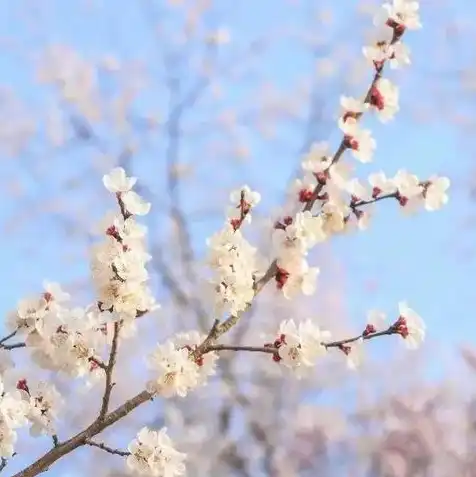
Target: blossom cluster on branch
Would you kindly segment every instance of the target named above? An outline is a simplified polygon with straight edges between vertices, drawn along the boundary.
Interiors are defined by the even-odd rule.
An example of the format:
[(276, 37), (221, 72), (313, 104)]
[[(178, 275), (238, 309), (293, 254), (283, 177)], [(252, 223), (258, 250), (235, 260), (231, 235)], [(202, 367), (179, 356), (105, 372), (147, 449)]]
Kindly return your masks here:
[[(312, 371), (317, 361), (334, 348), (342, 353), (350, 368), (357, 368), (362, 359), (362, 346), (365, 341), (387, 335), (399, 335), (411, 349), (416, 347), (424, 340), (426, 328), (420, 316), (404, 302), (399, 303), (399, 314), (386, 324), (385, 314), (371, 310), (363, 330), (354, 337), (336, 340), (311, 319), (298, 323), (291, 319), (283, 321), (270, 342), (245, 346), (220, 343), (220, 338), (235, 326), (263, 288), (272, 282), (286, 299), (315, 293), (320, 270), (308, 263), (309, 250), (336, 235), (365, 229), (369, 226), (370, 206), (384, 199), (394, 199), (405, 213), (421, 209), (436, 211), (447, 202), (448, 178), (434, 176), (424, 180), (402, 169), (391, 179), (381, 171), (371, 173), (366, 183), (352, 177), (353, 166), (344, 155), (347, 151), (361, 163), (370, 163), (377, 147), (371, 131), (362, 127), (363, 114), (373, 113), (384, 123), (390, 121), (399, 110), (399, 89), (388, 79), (383, 77), (384, 67), (398, 68), (410, 64), (410, 50), (402, 41), (405, 31), (420, 28), (418, 1), (395, 0), (385, 4), (375, 19), (376, 41), (362, 50), (374, 70), (370, 88), (362, 98), (342, 97), (338, 124), (343, 137), (334, 155), (327, 143), (315, 143), (302, 160), (303, 176), (292, 184), (288, 201), (271, 229), (274, 260), (264, 268), (257, 250), (245, 237), (245, 224), (251, 223), (253, 210), (260, 202), (261, 196), (246, 185), (231, 193), (223, 228), (208, 239), (209, 290), (215, 304), (210, 311), (210, 330), (205, 336), (194, 330), (180, 333), (157, 345), (147, 360), (150, 374), (143, 391), (113, 411), (109, 410), (114, 384), (112, 377), (121, 342), (135, 334), (137, 320), (159, 308), (148, 285), (147, 263), (151, 258), (146, 249), (146, 228), (135, 219), (150, 212), (150, 206), (133, 189), (137, 178), (128, 177), (123, 168), (115, 168), (103, 178), (104, 187), (115, 196), (118, 211), (107, 215), (100, 228), (103, 240), (92, 248), (91, 272), (96, 294), (95, 302), (83, 308), (69, 306), (69, 296), (57, 284), (45, 283), (45, 291), (38, 296), (21, 301), (7, 320), (11, 333), (0, 342), (2, 375), (13, 365), (8, 355), (13, 349), (27, 347), (33, 361), (42, 368), (104, 384), (104, 391), (98, 417), (83, 431), (64, 442), (55, 435), (55, 421), (63, 399), (54, 386), (26, 377), (18, 381), (13, 389), (2, 389), (0, 400), (0, 457), (9, 458), (15, 454), (16, 429), (30, 424), (32, 435), (53, 435), (53, 449), (19, 473), (16, 477), (29, 477), (39, 474), (77, 447), (88, 445), (125, 458), (129, 468), (140, 474), (171, 477), (185, 474), (185, 455), (175, 449), (166, 429), (154, 430), (142, 428), (125, 452), (92, 439), (137, 407), (155, 397), (185, 396), (214, 376), (221, 351), (257, 352), (270, 355), (271, 364), (292, 371), (298, 379)], [(19, 342), (9, 344), (13, 337), (24, 338)]]

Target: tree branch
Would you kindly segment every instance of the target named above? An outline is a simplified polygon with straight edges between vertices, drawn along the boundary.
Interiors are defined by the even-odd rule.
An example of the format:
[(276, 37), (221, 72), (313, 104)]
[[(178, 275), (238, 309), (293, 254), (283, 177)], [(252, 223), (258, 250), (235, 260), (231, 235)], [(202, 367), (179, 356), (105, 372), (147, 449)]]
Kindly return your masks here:
[(4, 342), (10, 339), (16, 335), (18, 331), (18, 328), (11, 333), (0, 340), (0, 345), (3, 345)]
[(19, 343), (14, 343), (9, 345), (5, 344), (1, 344), (0, 347), (1, 349), (10, 350), (27, 347), (26, 346), (26, 343), (22, 342), (17, 342)]
[(98, 448), (108, 453), (121, 456), (127, 456), (131, 454), (130, 452), (126, 451), (122, 451), (118, 449), (114, 449), (108, 446), (107, 446), (103, 443), (98, 443), (91, 440), (87, 440), (85, 443), (86, 445)]
[(29, 466), (11, 477), (33, 477), (45, 471), (54, 463), (77, 448), (87, 444), (87, 441), (126, 416), (140, 405), (152, 399), (153, 396), (145, 390), (140, 393), (120, 406), (115, 410), (108, 414), (106, 414), (102, 420), (98, 419), (86, 429), (48, 452)]
[(121, 323), (115, 321), (114, 326), (114, 332), (109, 359), (106, 369), (106, 376), (105, 389), (102, 401), (102, 404), (98, 420), (101, 421), (107, 413), (112, 390), (114, 384), (112, 381), (113, 370), (115, 365), (117, 355), (119, 336), (121, 327)]
[[(213, 351), (237, 351), (260, 352), (270, 354), (274, 354), (278, 352), (279, 348), (272, 346), (252, 346), (232, 345), (220, 344), (214, 345), (212, 344), (207, 346), (203, 354)], [(337, 341), (327, 342), (322, 342), (321, 345), (327, 348), (338, 348), (342, 346), (356, 341), (360, 339), (367, 340), (373, 339), (378, 337), (399, 334), (398, 330), (393, 325), (386, 330), (373, 333), (363, 334), (353, 337)]]

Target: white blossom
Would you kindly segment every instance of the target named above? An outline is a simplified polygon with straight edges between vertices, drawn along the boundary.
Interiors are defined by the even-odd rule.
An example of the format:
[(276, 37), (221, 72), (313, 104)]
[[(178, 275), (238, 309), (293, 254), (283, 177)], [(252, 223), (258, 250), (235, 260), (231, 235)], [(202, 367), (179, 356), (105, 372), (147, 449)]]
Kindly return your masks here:
[(63, 404), (63, 399), (55, 387), (51, 384), (44, 382), (39, 382), (34, 386), (25, 383), (21, 391), (23, 400), (29, 404), (29, 410), (27, 417), (31, 424), (30, 432), (32, 436), (38, 436), (44, 434), (53, 435), (55, 432), (55, 422), (58, 416), (58, 413)]
[[(305, 259), (301, 259), (299, 266), (292, 267), (287, 266), (286, 270), (290, 269), (290, 275), (283, 286), (282, 289), (284, 297), (288, 299), (294, 298), (299, 292), (307, 296), (314, 294), (316, 287), (317, 278), (320, 272), (319, 268), (315, 267), (309, 267), (309, 265)], [(280, 265), (284, 265), (282, 262)]]
[(4, 458), (8, 458), (12, 457), (15, 451), (15, 445), (17, 440), (17, 436), (16, 432), (9, 427), (5, 422), (0, 422), (0, 457)]
[(420, 184), (420, 182), (417, 176), (408, 172), (404, 170), (399, 170), (393, 180), (400, 194), (405, 197), (409, 198), (420, 195), (422, 190)]
[(127, 211), (131, 214), (140, 216), (145, 215), (149, 213), (151, 207), (150, 203), (145, 201), (141, 196), (134, 191), (131, 190), (121, 194), (121, 199)]
[(373, 197), (377, 197), (381, 195), (394, 194), (397, 190), (397, 186), (394, 180), (387, 178), (384, 172), (380, 171), (381, 172), (374, 173), (369, 176), (368, 180), (373, 189), (372, 193)]
[(360, 200), (366, 201), (371, 198), (371, 194), (367, 187), (358, 179), (354, 178), (347, 182), (346, 187), (347, 192), (357, 199)]
[(401, 41), (398, 41), (389, 47), (389, 63), (391, 68), (395, 69), (411, 64), (410, 53), (410, 48), (406, 44)]
[(0, 421), (12, 429), (15, 429), (24, 426), (28, 423), (27, 418), (27, 414), (29, 410), (29, 404), (23, 401), (20, 391), (16, 390), (3, 393), (0, 399)]
[(169, 397), (176, 395), (183, 397), (187, 395), (190, 390), (196, 387), (199, 383), (200, 378), (199, 371), (197, 364), (189, 357), (190, 351), (185, 348), (177, 348), (173, 340), (169, 340), (165, 343), (157, 346), (153, 353), (149, 357), (148, 364), (154, 376), (152, 380), (147, 383), (147, 390), (152, 393), (156, 393), (165, 397)]
[(434, 211), (439, 209), (448, 202), (448, 196), (446, 192), (450, 185), (450, 180), (446, 177), (433, 177), (428, 180), (429, 184), (426, 188), (424, 195), (424, 201), (425, 209), (429, 211)]
[(177, 451), (174, 447), (173, 443), (167, 433), (167, 428), (164, 427), (157, 432), (144, 427), (138, 433), (136, 438), (129, 444), (128, 449), (131, 453), (127, 458), (127, 466), (133, 471), (141, 475), (155, 476), (160, 477), (170, 477), (181, 476), (185, 474), (185, 462), (186, 455)]
[(63, 303), (71, 299), (70, 295), (62, 289), (61, 285), (55, 282), (44, 281), (43, 286), (47, 295), (46, 297), (47, 301), (52, 301), (55, 303)]
[(386, 23), (388, 19), (394, 21), (397, 25), (401, 25), (410, 30), (420, 29), (422, 27), (419, 16), (419, 3), (415, 0), (393, 0), (392, 3), (386, 3), (382, 5), (382, 11), (376, 16), (375, 21), (376, 24)]
[(344, 348), (346, 356), (346, 362), (348, 369), (355, 370), (361, 366), (364, 358), (364, 342), (362, 337), (356, 340), (346, 344)]
[(399, 88), (386, 78), (380, 78), (371, 89), (370, 100), (370, 105), (376, 112), (380, 120), (384, 123), (392, 119), (399, 110)]
[(358, 123), (355, 119), (351, 118), (346, 119), (344, 122), (342, 118), (339, 121), (339, 126), (344, 133), (347, 146), (352, 150), (352, 153), (356, 159), (363, 163), (367, 163), (372, 161), (374, 151), (376, 147), (376, 143), (372, 136), (371, 132), (369, 130), (361, 129)]
[(256, 206), (261, 200), (261, 196), (257, 191), (252, 191), (248, 185), (244, 185), (238, 189), (231, 192), (230, 195), (230, 201), (236, 205), (240, 204), (242, 193), (244, 197), (244, 202), (248, 204), (251, 208)]
[(406, 302), (399, 302), (399, 312), (400, 316), (397, 325), (401, 336), (403, 337), (408, 348), (415, 349), (419, 347), (424, 340), (426, 333), (426, 325), (422, 319), (413, 309), (409, 308)]
[(367, 324), (372, 326), (375, 330), (371, 332), (379, 331), (383, 331), (386, 327), (385, 325), (386, 323), (386, 314), (378, 310), (369, 310), (367, 314)]
[(319, 142), (317, 143), (313, 143), (311, 147), (309, 152), (303, 158), (301, 163), (303, 170), (314, 173), (318, 173), (323, 171), (328, 168), (331, 164), (331, 160), (329, 146), (327, 142)]
[(103, 177), (103, 183), (107, 190), (113, 193), (124, 193), (130, 191), (137, 181), (136, 177), (127, 177), (125, 170), (121, 167), (117, 167), (110, 171), (111, 172)]
[[(194, 362), (197, 366), (198, 378), (198, 384), (205, 384), (210, 376), (216, 375), (216, 363), (218, 359), (218, 354), (215, 352), (209, 352), (201, 356), (199, 360)], [(202, 335), (196, 331), (189, 331), (187, 332), (177, 333), (173, 339), (174, 344), (177, 349), (184, 348), (190, 351), (195, 350), (205, 339), (207, 335)]]
[(368, 104), (364, 103), (362, 100), (351, 97), (345, 96), (341, 96), (340, 101), (342, 111), (341, 116), (345, 116), (349, 114), (354, 115), (363, 113), (368, 108)]
[(327, 351), (323, 343), (330, 338), (330, 333), (322, 330), (317, 326), (313, 324), (311, 320), (302, 321), (298, 326), (293, 319), (282, 322), (279, 328), (277, 343), (279, 344), (278, 351), (280, 362), (286, 367), (294, 370), (298, 378), (304, 376), (308, 370), (304, 369), (314, 367), (318, 358), (324, 356)]
[(314, 217), (310, 211), (306, 211), (297, 213), (291, 224), (286, 226), (284, 230), (280, 228), (273, 230), (273, 242), (275, 251), (278, 256), (288, 255), (289, 252), (294, 253), (295, 251), (304, 254), (317, 243), (324, 241), (327, 237), (323, 229), (323, 220), (321, 216)]

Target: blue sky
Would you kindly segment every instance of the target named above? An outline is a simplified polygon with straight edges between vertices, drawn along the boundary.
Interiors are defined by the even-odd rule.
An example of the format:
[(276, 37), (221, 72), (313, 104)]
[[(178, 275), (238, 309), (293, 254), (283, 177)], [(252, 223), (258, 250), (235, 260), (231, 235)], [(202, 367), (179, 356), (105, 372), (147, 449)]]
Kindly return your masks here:
[[(394, 202), (378, 204), (373, 224), (368, 232), (335, 240), (332, 249), (345, 270), (347, 308), (358, 324), (369, 308), (380, 308), (395, 315), (399, 300), (405, 299), (422, 315), (428, 325), (428, 346), (440, 348), (443, 358), (450, 358), (459, 343), (473, 341), (474, 320), (472, 306), (476, 263), (471, 245), (476, 232), (462, 226), (474, 209), (463, 186), (473, 167), (471, 146), (464, 142), (457, 131), (440, 118), (428, 123), (416, 123), (404, 112), (385, 128), (371, 122), (378, 146), (374, 164), (359, 166), (364, 176), (381, 168), (390, 175), (403, 167), (424, 178), (434, 173), (448, 175), (455, 184), (447, 207), (436, 213), (423, 213), (411, 218), (403, 217)], [(158, 54), (142, 11), (131, 2), (103, 0), (95, 14), (88, 15), (79, 2), (56, 1), (44, 2), (49, 12), (35, 17), (40, 19), (33, 29), (18, 16), (18, 11), (30, 2), (5, 2), (0, 9), (0, 33), (19, 42), (24, 52), (36, 45), (51, 42), (74, 43), (86, 57), (94, 57), (98, 52), (121, 50), (123, 58), (152, 58)], [(0, 289), (0, 310), (5, 314), (21, 298), (37, 290), (45, 278), (64, 282), (87, 272), (83, 263), (65, 266), (56, 253), (64, 247), (64, 236), (45, 219), (37, 216), (32, 227), (2, 236), (3, 285)], [(298, 15), (283, 1), (249, 2), (224, 2), (209, 22), (228, 25), (238, 44), (277, 24), (299, 25), (304, 9)], [(268, 147), (257, 141), (251, 143), (254, 157), (258, 158), (243, 177), (233, 177), (236, 186), (246, 181), (263, 193), (265, 206), (276, 205), (282, 196), (282, 186), (296, 167), (297, 155), (287, 151), (281, 154), (271, 153)], [(437, 101), (425, 84), (434, 80), (424, 72), (433, 69), (432, 57), (427, 53), (437, 33), (437, 26), (428, 21), (428, 28), (409, 35), (408, 39), (413, 51), (413, 65), (402, 73), (402, 103), (413, 105), (420, 100), (431, 104)], [(309, 54), (299, 53), (292, 43), (277, 46), (260, 67), (283, 92), (313, 68)], [(31, 69), (23, 56), (11, 51), (0, 56), (1, 79), (36, 111), (46, 103), (43, 91), (32, 82)], [(1, 167), (8, 180), (19, 177), (26, 187), (28, 197), (33, 200), (49, 192), (46, 184), (32, 182), (19, 166), (18, 160), (5, 159)], [(59, 168), (51, 171), (52, 175), (60, 175), (82, 167), (83, 153), (66, 155)], [(0, 222), (12, 219), (19, 209), (5, 193), (1, 193)], [(213, 232), (214, 224), (208, 222), (196, 227), (197, 249), (201, 248), (205, 237)], [(326, 123), (319, 140), (338, 141), (338, 130), (332, 123)], [(302, 131), (288, 130), (285, 137), (297, 150), (302, 140)], [(238, 85), (227, 92), (229, 104), (239, 103), (242, 91)], [(461, 1), (446, 9), (451, 14), (467, 13), (468, 2)], [(337, 110), (339, 92), (329, 88), (329, 106)], [(145, 99), (161, 106), (163, 102), (160, 94)], [(30, 260), (31, 247), (40, 247), (41, 251)], [(428, 18), (423, 11), (423, 22), (435, 18), (434, 10)], [(378, 286), (370, 292), (369, 284), (378, 281)], [(143, 166), (144, 181), (150, 166)], [(100, 188), (100, 174), (93, 178)], [(157, 78), (163, 73), (160, 67), (156, 69)], [(341, 3), (350, 6), (355, 2), (347, 0)], [(344, 21), (344, 13), (340, 12), (337, 19)], [(174, 21), (166, 23), (173, 32)], [(461, 259), (461, 250), (468, 251)], [(339, 37), (341, 30), (333, 32)]]

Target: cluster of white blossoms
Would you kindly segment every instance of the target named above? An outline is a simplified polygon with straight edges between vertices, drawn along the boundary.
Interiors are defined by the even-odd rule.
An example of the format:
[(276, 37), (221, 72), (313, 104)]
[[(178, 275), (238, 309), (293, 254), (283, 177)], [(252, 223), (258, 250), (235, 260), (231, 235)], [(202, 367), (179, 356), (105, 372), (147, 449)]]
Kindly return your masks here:
[(22, 400), (28, 404), (28, 410), (26, 416), (31, 424), (30, 432), (31, 436), (50, 435), (55, 435), (55, 423), (61, 410), (64, 405), (63, 399), (56, 387), (48, 383), (41, 381), (32, 385), (25, 379), (17, 382), (17, 389), (20, 391)]
[(213, 271), (213, 277), (211, 281), (213, 292), (216, 316), (226, 312), (234, 315), (245, 310), (254, 297), (254, 284), (257, 267), (256, 262), (256, 248), (251, 246), (242, 234), (240, 229), (243, 223), (251, 221), (251, 209), (260, 202), (260, 195), (256, 192), (251, 191), (246, 185), (230, 194), (230, 200), (233, 206), (228, 209), (227, 217), (224, 228), (207, 240), (209, 251), (208, 262)]
[[(401, 41), (405, 30), (420, 28), (417, 1), (396, 0), (391, 4), (385, 4), (375, 19), (378, 29), (374, 42), (364, 49), (364, 55), (371, 60), (374, 68), (374, 79), (364, 98), (341, 96), (341, 111), (338, 123), (343, 133), (343, 139), (336, 153), (331, 155), (329, 146), (326, 142), (314, 143), (302, 161), (303, 177), (296, 180), (290, 190), (291, 203), (286, 206), (274, 226), (273, 241), (277, 262), (276, 284), (286, 298), (292, 298), (299, 292), (309, 296), (315, 291), (319, 269), (309, 266), (306, 258), (311, 248), (335, 234), (348, 232), (357, 229), (364, 230), (368, 227), (371, 210), (368, 206), (382, 199), (396, 198), (405, 213), (413, 212), (421, 208), (431, 211), (441, 208), (448, 200), (447, 193), (450, 183), (448, 178), (434, 176), (427, 180), (421, 180), (415, 175), (403, 170), (398, 171), (394, 178), (388, 179), (382, 171), (369, 175), (368, 184), (352, 176), (353, 166), (342, 157), (348, 149), (358, 161), (365, 163), (371, 162), (376, 145), (370, 131), (361, 127), (361, 119), (365, 112), (375, 112), (380, 121), (386, 122), (392, 119), (399, 110), (399, 88), (382, 76), (384, 65), (388, 62), (395, 68), (409, 64), (409, 51)], [(311, 212), (314, 207), (318, 209), (318, 213)]]
[(135, 318), (157, 307), (147, 283), (149, 278), (146, 266), (151, 257), (146, 251), (145, 244), (146, 228), (135, 221), (135, 215), (146, 215), (150, 209), (150, 204), (145, 202), (132, 188), (136, 182), (136, 178), (126, 176), (125, 170), (119, 167), (112, 170), (108, 175), (104, 176), (103, 182), (107, 190), (115, 194), (120, 208), (120, 214), (110, 214), (103, 220), (102, 229), (105, 237), (103, 242), (93, 247), (91, 265), (92, 277), (96, 287), (100, 310), (111, 313), (115, 321), (121, 320), (128, 324), (133, 324)]
[(306, 259), (307, 252), (317, 243), (325, 240), (326, 236), (324, 229), (326, 225), (324, 216), (314, 217), (310, 211), (298, 212), (292, 219), (289, 215), (281, 222), (276, 222), (273, 237), (273, 250), (277, 257), (277, 270), (276, 279), (278, 288), (282, 289), (285, 298), (292, 298), (299, 292), (311, 296), (315, 290), (317, 277), (320, 269), (310, 267)]
[(17, 439), (17, 429), (31, 425), (30, 432), (31, 436), (51, 435), (55, 433), (55, 422), (63, 404), (62, 398), (54, 386), (41, 381), (30, 387), (25, 379), (18, 381), (15, 389), (5, 390), (3, 375), (0, 379), (0, 457), (5, 458), (11, 457), (14, 453)]
[(177, 451), (173, 446), (173, 442), (167, 434), (167, 428), (162, 428), (157, 432), (144, 427), (138, 433), (136, 439), (131, 442), (128, 447), (130, 454), (127, 458), (127, 464), (130, 470), (140, 475), (146, 475), (162, 477), (171, 477), (180, 476), (185, 474), (185, 466), (184, 462), (186, 455)]
[(367, 318), (367, 324), (363, 332), (356, 337), (340, 341), (330, 342), (331, 336), (330, 332), (322, 330), (309, 319), (298, 324), (293, 320), (286, 320), (281, 323), (274, 342), (263, 344), (267, 348), (272, 348), (274, 361), (294, 371), (298, 379), (307, 376), (316, 364), (318, 359), (325, 356), (329, 348), (337, 348), (345, 354), (347, 365), (350, 369), (357, 369), (362, 363), (364, 354), (363, 341), (379, 335), (390, 335), (397, 334), (401, 336), (409, 349), (417, 349), (425, 338), (426, 327), (420, 316), (404, 302), (399, 302), (399, 315), (396, 321), (390, 325), (386, 325), (386, 314), (376, 310), (369, 311)]
[(197, 356), (193, 355), (198, 345), (202, 343), (206, 337), (201, 335), (196, 331), (177, 333), (173, 338), (163, 344), (159, 344), (149, 357), (148, 364), (153, 373), (154, 378), (147, 383), (147, 390), (151, 393), (166, 397), (177, 395), (183, 397), (187, 395), (190, 390), (206, 383), (209, 376), (215, 374), (215, 368), (218, 355), (213, 352)]
[(70, 298), (68, 294), (64, 292), (58, 284), (45, 282), (44, 286), (45, 292), (39, 297), (20, 301), (17, 310), (10, 313), (7, 318), (7, 326), (18, 336), (24, 336), (26, 345), (31, 351), (32, 359), (42, 368), (54, 371), (61, 371), (71, 376), (84, 376), (90, 374), (93, 360), (96, 355), (96, 351), (106, 344), (104, 330), (97, 307), (81, 308), (70, 308), (66, 306)]

